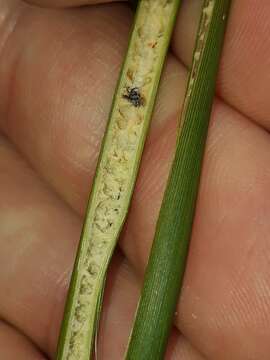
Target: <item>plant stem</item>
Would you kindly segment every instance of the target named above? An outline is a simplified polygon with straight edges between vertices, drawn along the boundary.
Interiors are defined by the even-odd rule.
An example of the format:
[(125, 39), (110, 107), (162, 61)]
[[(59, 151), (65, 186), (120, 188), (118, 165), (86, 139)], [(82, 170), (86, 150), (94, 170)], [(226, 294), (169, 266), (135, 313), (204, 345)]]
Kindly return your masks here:
[(58, 347), (57, 360), (89, 360), (92, 354), (99, 320), (105, 279), (109, 263), (119, 235), (127, 214), (138, 170), (146, 135), (152, 112), (163, 65), (180, 0), (140, 0), (126, 58), (122, 70), (114, 98), (108, 124), (101, 151), (87, 210), (70, 286)]
[(215, 87), (216, 77), (230, 4), (230, 0), (204, 0), (201, 19), (184, 104), (180, 120), (180, 127), (177, 142), (176, 151), (160, 213), (155, 236), (145, 276), (144, 284), (126, 356), (126, 360), (154, 360), (163, 359), (184, 274), (193, 220), (201, 167)]

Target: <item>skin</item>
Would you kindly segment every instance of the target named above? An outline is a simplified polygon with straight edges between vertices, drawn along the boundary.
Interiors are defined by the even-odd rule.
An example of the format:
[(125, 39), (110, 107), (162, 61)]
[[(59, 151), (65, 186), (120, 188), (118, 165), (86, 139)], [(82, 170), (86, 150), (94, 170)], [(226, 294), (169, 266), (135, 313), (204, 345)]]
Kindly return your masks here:
[[(95, 1), (66, 0), (36, 1), (36, 5), (48, 6), (59, 5), (62, 9), (47, 9), (14, 0), (0, 0), (0, 132), (0, 242), (0, 357), (7, 360), (20, 359), (52, 359), (55, 352), (64, 303), (90, 185), (119, 69), (127, 44), (128, 33), (133, 15), (126, 3), (109, 3), (97, 6)], [(269, 65), (270, 51), (270, 0), (234, 0), (221, 65), (205, 158), (190, 252), (182, 295), (178, 305), (166, 360), (268, 360), (270, 351), (269, 333), (270, 329), (270, 189), (270, 137)], [(119, 360), (123, 358), (151, 242), (173, 150), (177, 120), (185, 90), (187, 68), (190, 64), (201, 0), (185, 0), (182, 6), (165, 69), (155, 113), (129, 217), (109, 272), (99, 344), (99, 359)]]

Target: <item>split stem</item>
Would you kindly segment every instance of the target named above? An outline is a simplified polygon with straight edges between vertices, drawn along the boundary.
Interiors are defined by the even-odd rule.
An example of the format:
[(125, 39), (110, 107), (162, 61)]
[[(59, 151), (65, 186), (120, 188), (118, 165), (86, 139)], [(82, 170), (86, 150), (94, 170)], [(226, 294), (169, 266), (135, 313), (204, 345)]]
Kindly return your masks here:
[(92, 356), (100, 314), (104, 284), (108, 266), (128, 211), (142, 153), (146, 135), (152, 113), (161, 73), (172, 31), (180, 0), (141, 0), (138, 7), (126, 57), (115, 94), (107, 128), (104, 138), (94, 181), (87, 210), (83, 229), (72, 276), (58, 347), (57, 360), (88, 360)]

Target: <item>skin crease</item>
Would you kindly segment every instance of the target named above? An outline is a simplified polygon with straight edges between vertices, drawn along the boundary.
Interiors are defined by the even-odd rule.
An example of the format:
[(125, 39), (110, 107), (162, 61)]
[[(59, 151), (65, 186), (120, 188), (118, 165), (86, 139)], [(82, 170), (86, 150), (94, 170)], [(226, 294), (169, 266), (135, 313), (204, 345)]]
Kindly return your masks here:
[[(55, 351), (65, 298), (91, 181), (119, 69), (125, 52), (132, 14), (126, 4), (85, 5), (84, 1), (54, 1), (53, 5), (75, 6), (67, 9), (45, 9), (14, 0), (0, 0), (0, 131), (0, 237), (1, 241), (0, 264), (0, 357), (6, 359), (52, 359)], [(269, 67), (270, 51), (269, 24), (270, 6), (268, 0), (234, 0), (228, 28), (209, 133), (190, 252), (182, 295), (177, 308), (174, 327), (165, 359), (194, 360), (269, 360), (270, 303), (269, 236), (270, 230), (269, 169), (270, 151), (269, 130), (270, 108), (268, 96), (270, 90)], [(177, 118), (184, 95), (187, 72), (186, 67), (190, 62), (200, 8), (202, 0), (185, 0), (182, 6), (162, 80), (153, 122), (147, 143), (130, 213), (109, 273), (99, 345), (99, 358), (117, 360), (123, 357), (145, 267), (174, 146)], [(52, 1), (43, 0), (37, 5), (50, 6)]]

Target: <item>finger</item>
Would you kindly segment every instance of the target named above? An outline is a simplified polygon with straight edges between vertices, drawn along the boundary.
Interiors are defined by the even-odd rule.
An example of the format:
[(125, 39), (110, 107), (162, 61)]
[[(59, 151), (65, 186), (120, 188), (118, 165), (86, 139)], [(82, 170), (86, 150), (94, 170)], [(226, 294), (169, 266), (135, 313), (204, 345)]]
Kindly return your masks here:
[(31, 342), (13, 328), (4, 322), (0, 322), (0, 355), (1, 359), (10, 360), (14, 360), (18, 359), (23, 360), (44, 360), (46, 359), (34, 346)]
[(37, 346), (50, 354), (55, 350), (51, 348), (52, 339), (55, 343), (56, 333), (52, 331), (52, 323), (60, 322), (66, 291), (80, 233), (81, 221), (68, 207), (39, 180), (33, 172), (11, 147), (1, 137), (0, 148), (0, 178), (1, 186), (0, 191), (2, 200), (0, 206), (1, 219), (0, 285), (1, 289), (0, 306), (0, 316), (18, 328), (34, 341)]
[[(268, 94), (270, 91), (270, 83), (267, 76), (269, 65), (270, 46), (269, 35), (270, 25), (268, 20), (270, 12), (269, 2), (266, 0), (247, 0), (238, 0), (233, 3), (226, 40), (223, 59), (220, 69), (220, 77), (218, 85), (218, 91), (221, 97), (228, 103), (269, 130), (270, 126), (269, 120), (270, 108), (268, 98)], [(192, 0), (194, 1), (184, 1), (180, 13), (179, 20), (176, 27), (175, 36), (173, 42), (173, 49), (176, 55), (186, 64), (190, 64), (202, 2), (203, 1)], [(59, 0), (59, 3), (52, 0), (37, 0), (37, 2), (43, 5), (77, 5), (83, 0)]]
[[(240, 111), (267, 129), (270, 129), (270, 103), (268, 97), (270, 91), (269, 70), (270, 48), (270, 37), (269, 39), (270, 25), (269, 19), (270, 13), (270, 4), (268, 0), (234, 0), (232, 4), (222, 61), (220, 68), (220, 73), (218, 85), (218, 93), (226, 102)], [(173, 51), (186, 65), (190, 64), (202, 2), (195, 0), (185, 0), (182, 5), (173, 40)]]
[[(67, 11), (24, 10), (12, 37), (5, 47), (5, 58), (7, 62), (0, 63), (0, 92), (7, 107), (3, 111), (9, 113), (8, 117), (0, 121), (3, 130), (27, 157), (31, 163), (55, 188), (66, 200), (82, 214), (89, 191), (89, 179), (93, 173), (115, 86), (123, 55), (126, 47), (131, 14), (125, 6), (116, 4), (84, 10), (78, 10), (74, 13)], [(186, 74), (178, 70), (177, 62), (171, 59), (165, 74), (159, 102), (156, 111), (155, 124), (179, 111), (180, 101), (173, 94), (184, 92), (184, 86), (180, 86)], [(23, 49), (31, 35), (31, 46), (26, 53)], [(16, 102), (10, 104), (7, 93), (12, 93), (10, 100)], [(106, 26), (107, 32), (102, 31)]]
[[(70, 274), (76, 251), (75, 246), (79, 238), (79, 220), (36, 176), (33, 172), (11, 147), (2, 138), (0, 148), (0, 178), (1, 184), (0, 231), (1, 245), (0, 262), (1, 266), (0, 277), (0, 285), (1, 295), (0, 302), (1, 316), (17, 327), (51, 357), (54, 357)], [(116, 254), (109, 273), (105, 295), (99, 345), (99, 359), (116, 359), (123, 358), (126, 348), (139, 294), (139, 282), (132, 270), (119, 254)], [(178, 354), (188, 355), (190, 360), (201, 359), (200, 355), (175, 329), (174, 334), (170, 341), (167, 358), (171, 360), (179, 359)]]
[(118, 1), (127, 1), (125, 0), (23, 0), (26, 2), (30, 4), (36, 5), (44, 7), (66, 7), (88, 5), (99, 4), (113, 2)]
[[(244, 359), (250, 358), (267, 359), (270, 347), (266, 337), (269, 330), (269, 311), (270, 303), (268, 294), (270, 289), (269, 274), (269, 224), (267, 220), (270, 211), (269, 192), (270, 174), (263, 164), (269, 161), (269, 134), (257, 128), (234, 111), (216, 106), (214, 113), (215, 121), (210, 131), (207, 155), (203, 172), (200, 196), (192, 241), (191, 253), (182, 301), (179, 309), (181, 329), (191, 342), (210, 358), (216, 359)], [(190, 338), (191, 333), (194, 337), (194, 343)], [(208, 335), (213, 340), (210, 344)], [(222, 349), (227, 350), (222, 355)]]

